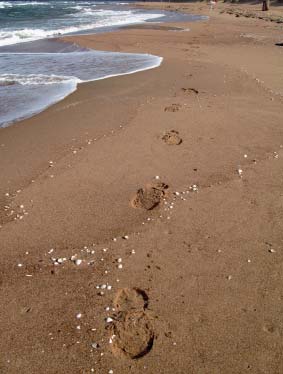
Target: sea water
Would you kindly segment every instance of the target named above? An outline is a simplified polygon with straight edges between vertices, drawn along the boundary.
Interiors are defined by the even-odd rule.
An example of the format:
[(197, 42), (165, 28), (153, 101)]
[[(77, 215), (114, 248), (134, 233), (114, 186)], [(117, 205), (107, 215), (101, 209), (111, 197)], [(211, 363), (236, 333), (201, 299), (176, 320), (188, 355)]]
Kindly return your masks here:
[[(52, 0), (50, 1), (0, 1), (0, 127), (6, 126), (20, 119), (26, 118), (57, 102), (76, 90), (78, 83), (95, 80), (117, 75), (127, 74), (159, 66), (162, 61), (161, 57), (145, 54), (131, 54), (125, 53), (103, 52), (80, 48), (79, 46), (53, 42), (52, 38), (57, 38), (63, 35), (82, 33), (104, 32), (121, 26), (154, 21), (157, 22), (175, 20), (174, 12), (150, 11), (129, 8), (128, 3), (104, 1), (76, 1), (70, 0), (60, 1)], [(200, 18), (191, 16), (191, 20)]]

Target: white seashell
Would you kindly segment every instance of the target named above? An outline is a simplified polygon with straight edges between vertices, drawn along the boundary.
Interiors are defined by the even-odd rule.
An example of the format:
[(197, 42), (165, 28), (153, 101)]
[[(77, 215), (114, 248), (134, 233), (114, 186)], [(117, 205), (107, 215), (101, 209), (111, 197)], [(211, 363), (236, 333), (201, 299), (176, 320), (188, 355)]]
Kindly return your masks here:
[(76, 261), (75, 259), (75, 263), (78, 267), (82, 262), (82, 260), (81, 259), (77, 259)]

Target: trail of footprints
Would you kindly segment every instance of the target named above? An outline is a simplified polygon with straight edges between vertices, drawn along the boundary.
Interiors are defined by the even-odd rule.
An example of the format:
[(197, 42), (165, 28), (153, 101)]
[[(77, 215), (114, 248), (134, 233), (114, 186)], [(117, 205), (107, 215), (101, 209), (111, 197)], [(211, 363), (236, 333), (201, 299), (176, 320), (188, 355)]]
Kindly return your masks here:
[[(140, 358), (147, 354), (151, 349), (153, 345), (155, 336), (153, 326), (150, 318), (147, 312), (148, 304), (149, 300), (146, 292), (138, 288), (123, 288), (118, 291), (113, 301), (115, 313), (111, 318), (111, 323), (109, 327), (110, 335), (109, 341), (111, 346), (111, 350), (114, 356), (121, 358), (136, 359)], [(147, 210), (151, 210), (158, 206), (167, 195), (168, 185), (159, 181), (154, 181), (137, 190), (130, 203), (133, 208), (139, 208)], [(178, 145), (182, 143), (182, 139), (177, 130), (171, 130), (164, 133), (161, 139), (166, 145)], [(165, 111), (179, 111), (179, 105), (173, 105), (165, 109)]]

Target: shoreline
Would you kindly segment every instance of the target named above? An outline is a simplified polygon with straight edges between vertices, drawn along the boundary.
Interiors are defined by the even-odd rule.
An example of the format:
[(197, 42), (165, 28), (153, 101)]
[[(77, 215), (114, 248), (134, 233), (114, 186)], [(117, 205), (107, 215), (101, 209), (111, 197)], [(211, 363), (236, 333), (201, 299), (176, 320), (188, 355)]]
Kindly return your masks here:
[[(283, 157), (282, 100), (282, 53), (275, 45), (282, 32), (278, 25), (260, 20), (236, 17), (213, 10), (208, 21), (170, 24), (160, 28), (136, 26), (105, 34), (80, 35), (63, 38), (82, 47), (130, 53), (148, 53), (165, 58), (159, 68), (78, 85), (77, 91), (38, 115), (0, 130), (0, 173), (3, 177), (0, 183), (1, 301), (3, 308), (0, 318), (2, 333), (0, 370), (9, 374), (24, 373), (130, 373), (213, 373), (266, 372), (274, 374), (282, 371), (282, 233), (282, 176)], [(139, 316), (138, 333), (144, 340), (151, 339), (142, 358), (130, 359), (141, 347), (134, 344), (135, 327), (119, 318), (119, 289), (126, 289), (132, 310), (126, 310), (127, 315)], [(135, 193), (161, 182), (169, 186), (165, 193), (158, 191), (161, 201), (151, 210), (133, 208)], [(185, 8), (188, 12), (206, 12), (209, 7), (203, 3), (185, 4), (160, 4), (144, 4), (149, 7)], [(118, 323), (127, 355), (121, 352), (112, 334)], [(183, 140), (170, 145), (164, 140), (172, 129)], [(140, 298), (127, 289), (141, 289), (147, 301), (141, 308)], [(190, 32), (174, 32), (173, 27), (190, 28)]]
[[(184, 14), (176, 12), (167, 12), (163, 10), (159, 17), (151, 21), (150, 13), (148, 13), (148, 20), (141, 22), (131, 23), (119, 26), (114, 26), (102, 28), (98, 28), (96, 32), (92, 33), (89, 31), (64, 35), (24, 42), (0, 47), (0, 53), (9, 56), (9, 54), (25, 53), (33, 55), (49, 53), (50, 52), (54, 53), (78, 52), (82, 53), (85, 51), (74, 43), (68, 41), (68, 37), (84, 36), (103, 33), (109, 33), (133, 27), (136, 28), (145, 28), (154, 29), (158, 28), (176, 31), (182, 31), (177, 27), (170, 27), (170, 23), (174, 20), (179, 23), (183, 20), (190, 21), (201, 21), (201, 19), (197, 19), (198, 15)], [(158, 63), (152, 64), (148, 67), (146, 62), (144, 67), (134, 69), (129, 67), (128, 72), (115, 73), (107, 74), (101, 77), (94, 77), (91, 79), (81, 79), (77, 76), (66, 72), (60, 78), (72, 78), (74, 82), (68, 93), (64, 90), (61, 96), (55, 95), (54, 100), (49, 100), (44, 104), (41, 102), (33, 104), (39, 108), (31, 108), (27, 113), (19, 113), (17, 118), (9, 119), (9, 115), (1, 124), (0, 128), (11, 126), (15, 123), (31, 117), (41, 112), (75, 92), (79, 83), (90, 82), (126, 74), (130, 74), (141, 71), (160, 66), (162, 62), (162, 57), (157, 56), (153, 56), (147, 53), (141, 54), (150, 58), (159, 58)], [(169, 26), (159, 26), (159, 24), (165, 24), (169, 22)], [(15, 106), (17, 106), (17, 99), (15, 98)], [(49, 71), (46, 77), (51, 76)], [(104, 51), (92, 51), (98, 53)], [(60, 87), (56, 87), (58, 92)], [(4, 106), (8, 104), (4, 101)], [(136, 54), (131, 53), (132, 57)], [(114, 51), (106, 51), (114, 53)], [(119, 67), (115, 70), (119, 71)], [(136, 10), (136, 7), (131, 8)], [(51, 93), (46, 94), (51, 96)], [(76, 87), (73, 87), (75, 83)], [(62, 82), (62, 84), (67, 82)]]
[[(81, 84), (89, 83), (120, 76), (134, 74), (140, 72), (149, 70), (157, 68), (162, 64), (163, 58), (159, 56), (155, 56), (150, 54), (129, 54), (129, 57), (137, 57), (135, 56), (151, 58), (156, 60), (156, 62), (149, 65), (149, 61), (144, 62), (145, 66), (135, 69), (129, 69), (127, 72), (115, 73), (87, 80), (83, 80), (77, 77), (73, 77), (72, 82), (75, 87), (70, 87), (69, 92), (65, 92), (59, 97), (55, 97), (54, 100), (44, 105), (39, 105), (38, 109), (35, 108), (21, 117), (16, 118), (13, 120), (9, 120), (6, 122), (0, 123), (0, 129), (9, 127), (13, 125), (18, 122), (31, 118), (36, 115), (46, 110), (57, 103), (63, 100), (76, 91)], [(71, 83), (71, 79), (69, 79), (68, 83)], [(73, 43), (69, 43), (71, 47)], [(94, 50), (94, 53), (99, 52)], [(109, 51), (110, 54), (114, 52)], [(12, 84), (17, 84), (16, 82)], [(102, 52), (106, 51), (101, 51)]]

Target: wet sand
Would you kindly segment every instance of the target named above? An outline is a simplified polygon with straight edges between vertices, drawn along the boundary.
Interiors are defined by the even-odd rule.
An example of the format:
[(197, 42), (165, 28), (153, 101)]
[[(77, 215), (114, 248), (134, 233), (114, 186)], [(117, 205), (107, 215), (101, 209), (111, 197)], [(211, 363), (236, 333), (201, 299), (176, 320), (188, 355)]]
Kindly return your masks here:
[[(217, 9), (210, 12), (205, 4), (171, 5), (186, 11), (211, 15), (210, 19), (202, 22), (127, 28), (113, 33), (70, 37), (64, 39), (99, 50), (148, 53), (165, 57), (160, 68), (80, 85), (75, 93), (35, 117), (0, 130), (0, 234), (1, 252), (0, 283), (1, 313), (0, 372), (7, 373), (168, 373), (283, 373), (282, 346), (283, 325), (282, 236), (282, 178), (283, 154), (282, 98), (283, 49), (275, 44), (283, 39), (280, 24), (222, 13)], [(145, 4), (152, 7), (165, 5)]]

